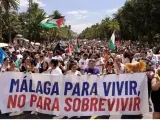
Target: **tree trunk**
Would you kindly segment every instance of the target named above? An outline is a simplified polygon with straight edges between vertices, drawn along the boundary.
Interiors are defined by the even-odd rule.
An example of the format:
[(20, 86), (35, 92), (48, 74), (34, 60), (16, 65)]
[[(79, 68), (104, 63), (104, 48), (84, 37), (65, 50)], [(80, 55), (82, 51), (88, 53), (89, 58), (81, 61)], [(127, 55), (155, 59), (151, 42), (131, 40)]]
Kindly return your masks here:
[(0, 7), (0, 42), (2, 42), (2, 9)]
[(8, 25), (9, 37), (9, 43), (12, 44), (12, 40), (11, 33), (11, 29), (9, 17), (8, 15)]
[(148, 43), (152, 43), (154, 39), (153, 35), (149, 32), (147, 36), (147, 39)]
[(6, 11), (6, 16), (8, 24), (8, 34), (9, 44), (13, 43), (12, 42), (11, 33), (10, 21), (9, 16), (9, 7)]

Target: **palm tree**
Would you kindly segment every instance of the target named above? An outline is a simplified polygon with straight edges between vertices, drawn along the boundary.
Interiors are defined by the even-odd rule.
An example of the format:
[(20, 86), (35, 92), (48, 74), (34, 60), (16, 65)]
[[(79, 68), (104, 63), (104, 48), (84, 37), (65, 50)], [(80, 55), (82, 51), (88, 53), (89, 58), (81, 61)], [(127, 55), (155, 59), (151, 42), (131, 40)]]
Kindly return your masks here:
[[(60, 34), (63, 32), (58, 28), (54, 28), (52, 29), (51, 30), (50, 35), (53, 41), (54, 40), (55, 41), (57, 37), (62, 36)], [(64, 18), (64, 16), (62, 16), (62, 14), (57, 10), (53, 11), (53, 12), (51, 16), (53, 16), (54, 19)]]
[(5, 11), (6, 20), (8, 24), (8, 28), (9, 38), (10, 43), (11, 41), (11, 30), (10, 25), (9, 12), (11, 9), (17, 10), (18, 8), (18, 6), (20, 1), (18, 0), (1, 0), (1, 9), (4, 9)]
[(110, 31), (115, 31), (113, 30), (118, 31), (120, 30), (120, 28), (119, 23), (117, 21), (113, 20), (109, 22), (108, 27)]
[(50, 16), (53, 16), (54, 19), (58, 19), (63, 17), (61, 13), (57, 10), (53, 11), (53, 14)]
[(40, 9), (38, 4), (37, 3), (33, 3), (29, 9), (28, 10), (30, 18), (29, 17), (29, 22), (27, 26), (27, 29), (30, 31), (28, 35), (30, 42), (33, 38), (36, 42), (39, 38), (40, 40), (40, 34), (42, 31), (42, 29), (39, 25), (40, 22), (44, 19), (45, 19), (46, 12), (45, 14), (44, 10)]
[(0, 4), (0, 43), (2, 40), (2, 10), (1, 1)]

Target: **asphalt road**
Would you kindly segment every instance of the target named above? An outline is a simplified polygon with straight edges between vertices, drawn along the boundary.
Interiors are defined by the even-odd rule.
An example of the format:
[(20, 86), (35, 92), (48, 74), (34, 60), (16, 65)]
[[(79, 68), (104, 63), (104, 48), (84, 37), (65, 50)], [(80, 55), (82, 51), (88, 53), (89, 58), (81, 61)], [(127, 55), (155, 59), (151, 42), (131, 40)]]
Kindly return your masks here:
[[(148, 114), (143, 114), (143, 118), (141, 119), (152, 119), (152, 113), (146, 113)], [(116, 115), (112, 115), (112, 117), (111, 115), (109, 119), (121, 119), (121, 116), (119, 115), (120, 116)], [(90, 118), (93, 119), (96, 117), (94, 116), (92, 117)], [(128, 119), (129, 119), (129, 118), (128, 117)]]
[[(143, 119), (152, 119), (152, 113), (147, 113), (149, 114), (144, 114), (143, 117)], [(121, 116), (111, 116), (110, 119), (121, 119)]]
[[(17, 116), (15, 116), (11, 117), (7, 114), (4, 115), (0, 114), (0, 119), (51, 119), (54, 117), (52, 116), (42, 114), (38, 115), (32, 115), (29, 113), (24, 113), (24, 114)], [(144, 114), (143, 117), (143, 119), (152, 119), (152, 113), (147, 113), (149, 114)], [(110, 116), (110, 119), (121, 119), (121, 116)], [(94, 117), (91, 118), (94, 119)]]

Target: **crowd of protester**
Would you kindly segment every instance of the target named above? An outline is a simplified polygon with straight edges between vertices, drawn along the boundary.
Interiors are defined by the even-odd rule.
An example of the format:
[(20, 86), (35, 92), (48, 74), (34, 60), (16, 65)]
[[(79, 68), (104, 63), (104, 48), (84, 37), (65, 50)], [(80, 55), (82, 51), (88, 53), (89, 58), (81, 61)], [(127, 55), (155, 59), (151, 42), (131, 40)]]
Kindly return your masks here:
[[(160, 119), (160, 96), (160, 81), (159, 79), (160, 71), (159, 65), (156, 62), (152, 60), (153, 54), (159, 54), (159, 46), (155, 44), (151, 45), (146, 43), (133, 42), (129, 41), (125, 42), (122, 41), (120, 45), (116, 47), (116, 51), (111, 51), (108, 47), (107, 41), (100, 41), (93, 40), (89, 41), (79, 41), (79, 52), (72, 51), (72, 54), (68, 54), (67, 49), (63, 52), (59, 50), (54, 51), (47, 47), (38, 46), (34, 46), (26, 48), (21, 45), (15, 45), (17, 46), (12, 45), (8, 47), (3, 48), (8, 55), (4, 60), (3, 64), (0, 65), (0, 72), (8, 72), (6, 71), (14, 72), (27, 72), (44, 74), (61, 75), (71, 74), (80, 76), (85, 74), (90, 75), (97, 75), (118, 74), (116, 75), (128, 73), (125, 67), (125, 64), (130, 63), (138, 62), (142, 60), (146, 62), (146, 72), (148, 79), (148, 91), (149, 96), (148, 101), (151, 98), (153, 105), (153, 118)], [(139, 119), (143, 118), (143, 115), (122, 115), (122, 118), (126, 118), (131, 119), (135, 118)], [(104, 118), (109, 119), (109, 116), (100, 116), (99, 118)], [(81, 118), (88, 119), (91, 117), (89, 116), (79, 117)], [(65, 116), (56, 116), (53, 118), (62, 118)], [(149, 102), (150, 107), (150, 111), (152, 111), (151, 102)], [(30, 114), (37, 114), (39, 113), (33, 112)], [(18, 115), (22, 113), (20, 113), (14, 114), (12, 115)]]

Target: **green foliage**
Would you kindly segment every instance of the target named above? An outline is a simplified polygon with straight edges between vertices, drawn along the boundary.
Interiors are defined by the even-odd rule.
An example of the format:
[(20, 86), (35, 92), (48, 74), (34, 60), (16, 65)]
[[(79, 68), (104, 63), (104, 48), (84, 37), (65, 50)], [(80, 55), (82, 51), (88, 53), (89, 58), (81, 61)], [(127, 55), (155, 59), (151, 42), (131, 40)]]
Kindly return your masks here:
[[(98, 38), (103, 37), (101, 38), (106, 38), (110, 37), (111, 33), (113, 30), (117, 30), (122, 39), (127, 40), (131, 39), (132, 40), (136, 40), (152, 42), (154, 39), (155, 38), (157, 39), (156, 35), (160, 33), (160, 8), (159, 10), (160, 4), (160, 0), (127, 0), (123, 7), (119, 9), (117, 13), (113, 14), (113, 19), (107, 18), (105, 18), (96, 28), (98, 29), (95, 29), (95, 26), (91, 26), (90, 28), (86, 28), (80, 35), (79, 37), (82, 38), (86, 38), (90, 39), (94, 38)], [(94, 30), (94, 35), (93, 33)]]
[(102, 20), (100, 24), (98, 23), (94, 25), (93, 25), (89, 28), (87, 28), (83, 31), (82, 32), (79, 36), (79, 38), (94, 39), (98, 39), (96, 38), (103, 39), (109, 39), (111, 35), (113, 32), (113, 31), (117, 31), (117, 33), (120, 29), (119, 24), (116, 20), (114, 20), (108, 17), (106, 17), (106, 18)]
[[(32, 40), (30, 41), (40, 42), (48, 40), (51, 42), (57, 39), (68, 39), (72, 38), (72, 31), (71, 31), (69, 26), (67, 26), (57, 29), (58, 28), (48, 29), (42, 28), (39, 24), (41, 21), (45, 19), (46, 15), (45, 11), (39, 7), (40, 6), (36, 3), (32, 3), (31, 7), (26, 10), (28, 11), (20, 13), (19, 13), (16, 11), (12, 11), (15, 9), (17, 10), (19, 5), (19, 1), (17, 0), (9, 0), (6, 2), (8, 0), (2, 0), (3, 2), (0, 2), (0, 24), (0, 39), (2, 35), (5, 41), (6, 40), (13, 39), (18, 34), (20, 34), (24, 36), (22, 37)], [(51, 16), (53, 16), (54, 19), (58, 19), (64, 17), (59, 11), (55, 10)], [(8, 24), (8, 21), (10, 21), (10, 24)], [(8, 37), (10, 36), (11, 38)], [(8, 3), (9, 1), (9, 5)], [(7, 6), (8, 4), (8, 8)]]
[[(10, 20), (9, 16), (10, 12), (10, 10), (17, 10), (18, 9), (19, 1), (20, 0), (1, 0), (0, 3), (0, 25), (1, 23), (0, 27), (1, 31), (0, 29), (0, 42), (2, 38), (2, 31), (3, 25), (2, 27), (4, 19), (3, 18), (3, 14), (5, 17), (5, 22), (9, 23), (7, 24), (7, 28), (8, 36), (9, 40), (11, 40), (11, 31)], [(4, 15), (3, 13), (4, 11)]]

